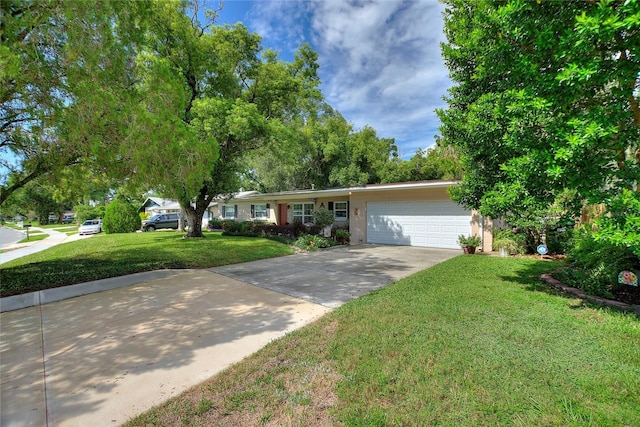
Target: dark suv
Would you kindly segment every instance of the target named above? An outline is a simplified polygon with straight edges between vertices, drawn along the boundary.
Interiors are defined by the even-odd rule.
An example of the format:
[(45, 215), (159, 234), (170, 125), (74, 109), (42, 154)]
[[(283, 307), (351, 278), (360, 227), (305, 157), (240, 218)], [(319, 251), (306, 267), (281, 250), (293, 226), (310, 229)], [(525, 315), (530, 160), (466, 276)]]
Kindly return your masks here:
[(179, 213), (166, 213), (162, 214), (157, 214), (153, 216), (148, 220), (142, 221), (141, 231), (154, 231), (157, 229), (178, 229), (178, 226), (180, 215)]

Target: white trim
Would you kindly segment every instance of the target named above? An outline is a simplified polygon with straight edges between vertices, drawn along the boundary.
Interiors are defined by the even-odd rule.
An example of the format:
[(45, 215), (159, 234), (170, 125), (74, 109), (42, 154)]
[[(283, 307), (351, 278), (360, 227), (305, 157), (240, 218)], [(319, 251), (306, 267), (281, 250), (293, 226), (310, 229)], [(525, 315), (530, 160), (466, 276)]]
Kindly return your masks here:
[[(337, 222), (344, 222), (348, 221), (348, 213), (349, 205), (348, 201), (333, 201), (333, 205), (334, 219)], [(340, 203), (344, 204), (344, 208), (339, 209), (335, 206), (339, 203)], [(337, 215), (337, 211), (344, 212), (344, 216), (338, 217)]]
[[(315, 210), (315, 204), (312, 202), (299, 202), (291, 204), (292, 214), (292, 220), (295, 224), (296, 220), (296, 210), (295, 205), (301, 205), (301, 213), (302, 211), (301, 220), (302, 224), (313, 223), (313, 217), (312, 215)], [(305, 214), (307, 206), (311, 206), (311, 214)], [(300, 212), (300, 210), (297, 211)], [(299, 217), (301, 216), (297, 215)]]

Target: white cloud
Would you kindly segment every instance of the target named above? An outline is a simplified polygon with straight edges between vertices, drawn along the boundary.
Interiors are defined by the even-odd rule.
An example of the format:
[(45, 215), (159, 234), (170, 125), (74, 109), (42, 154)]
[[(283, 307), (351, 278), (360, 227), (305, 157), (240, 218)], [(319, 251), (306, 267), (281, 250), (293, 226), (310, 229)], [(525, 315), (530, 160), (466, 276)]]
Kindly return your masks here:
[(290, 53), (303, 41), (309, 41), (319, 54), (320, 75), (326, 100), (358, 128), (370, 125), (377, 131), (379, 136), (395, 138), (401, 154), (408, 158), (418, 148), (425, 148), (433, 143), (439, 122), (433, 111), (437, 107), (445, 107), (442, 98), (450, 84), (448, 72), (441, 59), (440, 42), (445, 40), (442, 31), (442, 5), (435, 0), (409, 1), (393, 0), (359, 1), (315, 1), (311, 2), (279, 1), (253, 3), (251, 27), (265, 38), (265, 46), (286, 46)]

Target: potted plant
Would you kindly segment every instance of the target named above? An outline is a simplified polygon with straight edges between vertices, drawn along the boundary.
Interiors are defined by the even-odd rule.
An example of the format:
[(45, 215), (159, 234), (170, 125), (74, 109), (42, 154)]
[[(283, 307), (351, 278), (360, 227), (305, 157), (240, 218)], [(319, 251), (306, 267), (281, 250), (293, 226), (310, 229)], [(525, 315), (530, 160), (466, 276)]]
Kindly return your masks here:
[(513, 253), (517, 253), (519, 249), (519, 244), (515, 240), (508, 237), (497, 237), (493, 242), (493, 246), (494, 250), (498, 249), (501, 257), (505, 257)]
[(465, 254), (474, 254), (477, 248), (481, 243), (481, 238), (475, 235), (471, 236), (459, 235), (458, 239), (458, 243), (463, 249)]
[(335, 235), (336, 241), (340, 242), (341, 244), (345, 244), (349, 242), (350, 234), (346, 229), (337, 229)]
[(321, 208), (313, 212), (313, 216), (315, 225), (321, 228), (323, 232), (324, 237), (330, 237), (331, 233), (331, 228), (335, 219), (333, 211)]

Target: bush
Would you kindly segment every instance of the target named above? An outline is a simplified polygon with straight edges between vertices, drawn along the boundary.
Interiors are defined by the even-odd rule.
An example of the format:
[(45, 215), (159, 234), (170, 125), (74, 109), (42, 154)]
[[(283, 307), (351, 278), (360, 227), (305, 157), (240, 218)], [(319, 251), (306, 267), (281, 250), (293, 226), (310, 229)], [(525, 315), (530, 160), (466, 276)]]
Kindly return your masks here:
[(315, 225), (321, 229), (328, 226), (333, 224), (335, 219), (333, 211), (326, 209), (322, 208), (313, 212), (313, 216)]
[(256, 235), (253, 230), (252, 223), (245, 221), (241, 222), (231, 221), (226, 221), (222, 223), (223, 235), (246, 236), (254, 236)]
[(637, 270), (640, 266), (638, 259), (630, 248), (605, 241), (598, 241), (594, 235), (594, 231), (590, 225), (584, 225), (574, 230), (574, 236), (571, 242), (571, 248), (568, 252), (569, 267), (562, 271), (558, 278), (567, 284), (582, 289), (586, 292), (593, 295), (608, 297), (620, 290), (623, 285), (618, 284), (617, 279), (620, 272), (626, 270)]
[(207, 226), (208, 231), (209, 230), (218, 230), (223, 229), (222, 224), (223, 226), (223, 221), (219, 219), (215, 218), (211, 218), (213, 219), (209, 219)]
[(510, 229), (505, 229), (496, 233), (493, 240), (492, 246), (492, 250), (497, 251), (502, 247), (508, 250), (509, 254), (524, 254), (526, 250), (526, 236), (520, 233), (517, 234)]
[(312, 251), (316, 250), (320, 248), (327, 248), (335, 245), (336, 244), (333, 240), (322, 237), (316, 235), (302, 234), (295, 243), (295, 246), (305, 250)]
[(129, 233), (137, 231), (141, 228), (141, 220), (136, 207), (125, 200), (120, 198), (117, 198), (107, 206), (103, 221), (102, 227), (107, 234), (124, 233)]

